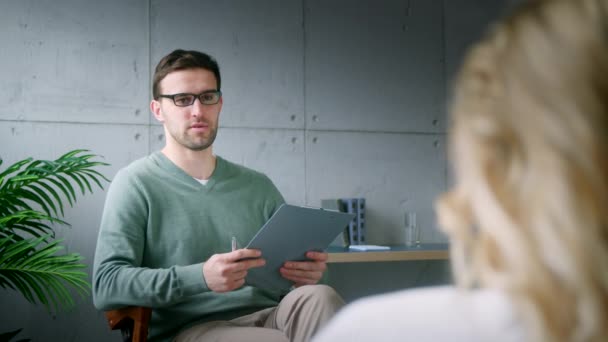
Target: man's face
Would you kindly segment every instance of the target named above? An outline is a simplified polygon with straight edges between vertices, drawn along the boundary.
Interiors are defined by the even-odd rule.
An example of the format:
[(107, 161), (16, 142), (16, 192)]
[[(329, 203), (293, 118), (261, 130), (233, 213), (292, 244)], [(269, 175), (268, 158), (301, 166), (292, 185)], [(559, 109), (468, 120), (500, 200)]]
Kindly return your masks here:
[[(198, 151), (205, 150), (213, 144), (217, 134), (219, 115), (223, 102), (222, 98), (216, 105), (203, 105), (198, 98), (192, 105), (184, 107), (176, 106), (171, 98), (160, 98), (151, 102), (151, 109), (157, 119), (164, 124), (167, 144), (176, 143), (190, 150)], [(162, 95), (171, 95), (181, 93), (199, 94), (205, 91), (217, 90), (217, 82), (213, 73), (205, 69), (199, 68), (170, 72), (160, 83), (160, 90)]]

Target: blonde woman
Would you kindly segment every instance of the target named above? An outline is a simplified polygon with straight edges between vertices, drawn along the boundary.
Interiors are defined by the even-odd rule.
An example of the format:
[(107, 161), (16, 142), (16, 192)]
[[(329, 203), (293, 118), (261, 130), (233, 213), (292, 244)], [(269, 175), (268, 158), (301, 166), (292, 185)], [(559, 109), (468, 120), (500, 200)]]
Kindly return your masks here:
[(527, 3), (494, 27), (487, 37), (470, 51), (457, 81), (451, 112), (450, 153), (456, 176), (456, 184), (453, 190), (439, 199), (437, 206), (440, 224), (450, 237), (453, 268), (458, 286), (404, 291), (361, 300), (346, 308), (316, 337), (315, 342), (359, 341), (608, 341), (608, 0), (552, 0)]

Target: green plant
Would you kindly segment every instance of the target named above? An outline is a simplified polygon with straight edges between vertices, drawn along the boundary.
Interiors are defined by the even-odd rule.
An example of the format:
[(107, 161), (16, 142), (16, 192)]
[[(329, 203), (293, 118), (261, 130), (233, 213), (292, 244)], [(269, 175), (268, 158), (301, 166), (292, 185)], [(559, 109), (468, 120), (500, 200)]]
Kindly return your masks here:
[(0, 287), (18, 291), (31, 303), (42, 303), (47, 309), (56, 311), (61, 307), (70, 307), (74, 305), (73, 292), (83, 296), (89, 293), (90, 289), (86, 273), (81, 270), (86, 266), (81, 263), (82, 257), (77, 253), (63, 253), (62, 239), (55, 240), (54, 227), (58, 225), (70, 225), (63, 220), (65, 200), (71, 207), (76, 201), (77, 189), (83, 194), (93, 192), (93, 185), (103, 189), (101, 181), (110, 181), (94, 168), (109, 164), (92, 160), (97, 156), (86, 150), (73, 150), (53, 161), (26, 159), (15, 163), (0, 173)]

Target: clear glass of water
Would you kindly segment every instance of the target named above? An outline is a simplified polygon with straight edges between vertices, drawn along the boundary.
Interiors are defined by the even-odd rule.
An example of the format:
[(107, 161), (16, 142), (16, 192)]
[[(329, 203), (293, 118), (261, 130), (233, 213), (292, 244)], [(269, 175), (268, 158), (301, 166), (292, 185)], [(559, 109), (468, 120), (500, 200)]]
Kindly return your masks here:
[(420, 234), (419, 227), (417, 223), (417, 217), (416, 212), (405, 212), (404, 218), (405, 236), (405, 245), (408, 247), (418, 246), (420, 243)]

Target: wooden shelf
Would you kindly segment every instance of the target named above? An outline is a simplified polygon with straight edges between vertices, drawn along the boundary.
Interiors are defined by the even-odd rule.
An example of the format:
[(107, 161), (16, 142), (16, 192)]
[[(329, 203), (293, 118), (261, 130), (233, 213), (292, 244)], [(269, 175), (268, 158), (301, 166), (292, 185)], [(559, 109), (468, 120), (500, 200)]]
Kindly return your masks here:
[(402, 245), (396, 246), (390, 246), (392, 250), (374, 251), (359, 251), (349, 250), (348, 247), (329, 247), (327, 251), (329, 255), (328, 263), (368, 262), (406, 261), (421, 260), (445, 260), (449, 259), (449, 248), (448, 244), (422, 244), (415, 247), (407, 247)]

